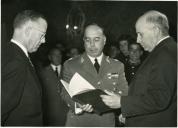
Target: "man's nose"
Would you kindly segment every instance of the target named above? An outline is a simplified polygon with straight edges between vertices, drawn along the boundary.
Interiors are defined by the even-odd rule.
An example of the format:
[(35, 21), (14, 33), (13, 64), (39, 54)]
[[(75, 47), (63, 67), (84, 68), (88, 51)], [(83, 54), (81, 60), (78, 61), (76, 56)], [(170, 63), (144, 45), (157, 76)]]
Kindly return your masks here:
[(138, 35), (137, 37), (137, 43), (140, 43), (141, 41), (140, 37)]
[(41, 43), (45, 43), (46, 41), (45, 36), (41, 41)]
[(95, 46), (95, 43), (92, 39), (90, 42), (90, 46)]

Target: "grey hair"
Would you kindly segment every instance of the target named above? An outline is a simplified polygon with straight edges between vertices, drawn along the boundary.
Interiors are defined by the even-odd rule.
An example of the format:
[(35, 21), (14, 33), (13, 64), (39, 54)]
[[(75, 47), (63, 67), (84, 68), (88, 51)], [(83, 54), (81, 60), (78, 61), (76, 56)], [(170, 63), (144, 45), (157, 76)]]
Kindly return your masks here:
[(158, 27), (158, 29), (159, 27), (163, 35), (167, 35), (169, 32), (169, 23), (166, 15), (160, 12), (153, 10), (147, 12), (143, 15), (146, 16), (146, 22), (151, 23)]
[(21, 12), (17, 14), (17, 15), (14, 20), (13, 25), (14, 29), (17, 28), (18, 28), (25, 24), (26, 22), (31, 21), (36, 21), (40, 18), (43, 18), (45, 20), (47, 19), (40, 13), (33, 10), (25, 10)]

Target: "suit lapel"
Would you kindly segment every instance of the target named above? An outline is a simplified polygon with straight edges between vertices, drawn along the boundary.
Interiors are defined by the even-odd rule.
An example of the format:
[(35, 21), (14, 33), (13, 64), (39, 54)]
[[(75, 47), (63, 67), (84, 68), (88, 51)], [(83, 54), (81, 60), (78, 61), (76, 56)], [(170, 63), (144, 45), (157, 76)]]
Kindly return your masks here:
[(32, 77), (34, 77), (35, 81), (36, 81), (37, 85), (41, 92), (41, 88), (39, 80), (36, 74), (36, 72), (34, 68), (30, 62), (29, 59), (22, 50), (21, 48), (12, 42), (11, 41), (12, 48), (13, 46), (15, 50), (16, 50), (18, 58), (22, 61), (24, 61), (21, 63), (25, 63), (28, 67), (27, 67), (31, 73)]

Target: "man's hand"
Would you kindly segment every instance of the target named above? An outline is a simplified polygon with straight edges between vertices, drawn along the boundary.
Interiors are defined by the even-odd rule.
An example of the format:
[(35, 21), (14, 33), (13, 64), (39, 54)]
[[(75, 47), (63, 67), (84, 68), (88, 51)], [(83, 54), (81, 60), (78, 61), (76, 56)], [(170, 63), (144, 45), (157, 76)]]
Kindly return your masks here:
[(93, 108), (92, 105), (87, 104), (85, 105), (81, 105), (80, 108), (84, 111), (89, 112), (93, 112)]
[(100, 95), (100, 96), (105, 104), (111, 108), (116, 109), (121, 107), (120, 101), (121, 97), (119, 94), (114, 94), (116, 93), (112, 92), (105, 90), (105, 92), (109, 95)]
[(119, 116), (119, 121), (124, 124), (125, 124), (125, 117), (121, 116), (123, 115), (121, 113)]

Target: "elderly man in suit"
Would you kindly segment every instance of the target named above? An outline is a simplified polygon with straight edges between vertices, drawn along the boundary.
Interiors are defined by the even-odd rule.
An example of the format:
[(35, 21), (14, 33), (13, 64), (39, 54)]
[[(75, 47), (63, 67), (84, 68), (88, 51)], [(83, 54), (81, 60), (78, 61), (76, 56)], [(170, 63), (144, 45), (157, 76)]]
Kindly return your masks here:
[(169, 29), (168, 21), (167, 17), (163, 14), (157, 11), (148, 11), (138, 19), (136, 23), (137, 41), (139, 43), (143, 46), (145, 50), (151, 52), (142, 64), (138, 70), (136, 75), (129, 86), (129, 92), (128, 96), (121, 96), (107, 92), (111, 96), (104, 95), (102, 96), (104, 103), (112, 108), (121, 108), (122, 117), (126, 117), (126, 126), (141, 127), (176, 127), (177, 123), (177, 116), (176, 118), (177, 112), (177, 59), (176, 55), (177, 55), (176, 51), (177, 47), (175, 41), (170, 37), (168, 33)]
[(2, 74), (1, 97), (1, 125), (6, 126), (42, 126), (42, 107), (41, 100), (42, 102), (41, 86), (38, 79), (33, 66), (29, 58), (29, 53), (37, 51), (38, 47), (43, 43), (45, 43), (45, 36), (47, 28), (47, 22), (44, 17), (44, 16), (38, 13), (31, 10), (25, 10), (17, 15), (14, 21), (14, 31), (13, 36), (10, 42), (4, 52), (5, 56), (2, 56)]
[[(84, 36), (83, 40), (84, 40), (85, 53), (81, 55), (68, 60), (64, 63), (63, 78), (65, 81), (70, 82), (71, 79), (76, 72), (78, 73), (88, 81), (96, 88), (104, 90), (105, 89), (111, 90), (121, 94), (122, 95), (127, 95), (128, 91), (128, 87), (125, 76), (124, 70), (124, 66), (120, 61), (112, 59), (104, 55), (102, 51), (106, 42), (106, 38), (105, 36), (102, 28), (96, 24), (90, 24), (92, 25), (88, 25), (85, 29)], [(115, 126), (115, 120), (114, 113), (112, 112), (105, 113), (101, 115), (96, 114), (93, 110), (93, 109), (92, 105), (88, 104), (82, 105), (73, 101), (66, 92), (63, 88), (62, 95), (64, 100), (65, 100), (69, 107), (69, 113), (68, 111), (66, 126), (71, 126), (76, 127), (74, 126), (87, 127), (104, 127)], [(81, 110), (78, 112), (77, 114), (77, 110)], [(79, 108), (76, 107), (79, 106)]]
[(67, 109), (67, 107), (63, 101), (62, 100), (60, 95), (62, 86), (60, 82), (62, 65), (61, 63), (62, 59), (62, 54), (58, 47), (54, 47), (49, 51), (48, 56), (50, 63), (39, 71), (39, 75), (41, 79), (42, 85), (43, 103), (43, 112), (44, 125), (47, 126), (63, 126), (65, 125), (65, 121)]

